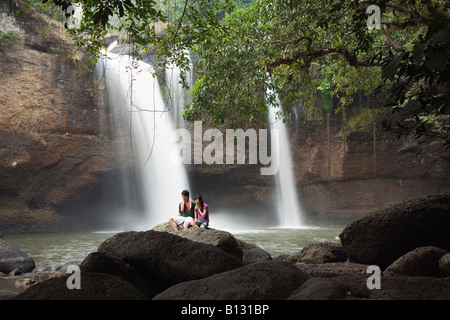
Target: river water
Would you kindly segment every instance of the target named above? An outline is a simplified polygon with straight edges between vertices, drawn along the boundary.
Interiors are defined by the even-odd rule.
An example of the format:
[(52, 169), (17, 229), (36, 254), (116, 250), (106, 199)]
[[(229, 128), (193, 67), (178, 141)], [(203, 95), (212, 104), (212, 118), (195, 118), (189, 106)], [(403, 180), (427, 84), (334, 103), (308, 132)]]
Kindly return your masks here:
[[(105, 240), (118, 232), (116, 231), (100, 231), (96, 232), (67, 233), (55, 234), (42, 234), (14, 235), (6, 236), (2, 239), (7, 241), (31, 256), (34, 260), (36, 265), (47, 263), (55, 266), (62, 265), (70, 261), (83, 260), (89, 253), (97, 251), (98, 246)], [(236, 229), (220, 229), (229, 232), (239, 239), (256, 245), (269, 252), (274, 257), (285, 254), (291, 254), (299, 251), (308, 244), (320, 242), (339, 242), (338, 236), (342, 231), (344, 227), (338, 226), (333, 227), (308, 227), (291, 229), (283, 228)]]

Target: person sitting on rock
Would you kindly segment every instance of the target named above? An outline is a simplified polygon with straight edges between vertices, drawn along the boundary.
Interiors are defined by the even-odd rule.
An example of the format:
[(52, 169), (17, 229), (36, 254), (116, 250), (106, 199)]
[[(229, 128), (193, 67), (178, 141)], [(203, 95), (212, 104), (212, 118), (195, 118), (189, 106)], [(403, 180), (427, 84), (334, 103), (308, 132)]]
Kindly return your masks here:
[(194, 206), (195, 206), (194, 202), (190, 200), (189, 191), (183, 190), (181, 194), (183, 199), (179, 205), (178, 215), (169, 219), (170, 226), (175, 230), (173, 231), (178, 231), (178, 225), (183, 224), (185, 230), (190, 227), (193, 222), (194, 218)]
[(197, 227), (203, 228), (207, 228), (209, 225), (209, 212), (208, 205), (203, 201), (203, 197), (200, 195), (196, 195), (194, 199), (196, 204), (194, 210), (195, 215), (194, 216), (194, 220), (193, 225)]

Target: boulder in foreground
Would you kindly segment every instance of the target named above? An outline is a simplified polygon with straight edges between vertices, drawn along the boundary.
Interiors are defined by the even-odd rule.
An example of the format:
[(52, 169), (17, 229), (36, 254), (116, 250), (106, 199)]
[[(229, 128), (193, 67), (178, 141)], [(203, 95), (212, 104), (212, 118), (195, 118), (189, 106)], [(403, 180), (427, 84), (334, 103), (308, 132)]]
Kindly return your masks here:
[(367, 286), (367, 276), (356, 274), (350, 274), (341, 276), (329, 278), (315, 277), (309, 279), (289, 296), (287, 300), (388, 300), (448, 300), (450, 296), (450, 278), (414, 277), (410, 277), (395, 275), (385, 277), (381, 277), (381, 288), (369, 290)]
[(238, 269), (214, 275), (204, 279), (190, 281), (178, 284), (173, 286), (156, 296), (154, 300), (282, 300), (287, 298), (293, 291), (304, 283), (309, 277), (306, 273), (297, 268), (294, 264), (282, 261), (269, 260), (248, 265)]
[(14, 246), (5, 241), (0, 238), (0, 271), (7, 274), (15, 269), (19, 269), (22, 273), (31, 272), (35, 267), (35, 262), (30, 256)]
[(440, 277), (439, 260), (447, 253), (445, 250), (431, 246), (417, 248), (407, 253), (399, 258), (386, 268), (383, 274), (386, 275), (390, 275), (394, 274), (408, 276)]
[(439, 265), (440, 273), (442, 277), (450, 277), (450, 253), (448, 253), (441, 257), (441, 258), (439, 261)]
[(157, 288), (161, 291), (177, 283), (191, 280), (204, 278), (214, 274), (223, 272), (238, 268), (242, 266), (242, 261), (218, 248), (212, 245), (193, 241), (165, 232), (151, 231), (139, 232), (134, 231), (119, 233), (106, 240), (99, 246), (98, 251), (108, 256), (117, 258), (134, 267)]
[(202, 243), (211, 244), (228, 253), (234, 256), (240, 260), (242, 260), (243, 256), (243, 252), (242, 248), (236, 238), (230, 233), (225, 231), (213, 229), (195, 228), (190, 228), (186, 230), (177, 234), (178, 236), (189, 239), (193, 241), (197, 241)]
[(378, 210), (348, 224), (339, 236), (343, 247), (350, 261), (364, 264), (377, 265), (383, 270), (402, 255), (416, 248), (426, 246), (435, 246), (450, 252), (450, 191), (442, 194), (423, 197)]
[(53, 278), (37, 284), (31, 287), (25, 291), (17, 295), (13, 300), (147, 300), (147, 297), (139, 290), (123, 279), (108, 274), (100, 273), (82, 272), (80, 281), (81, 285), (81, 289), (68, 289), (67, 284), (68, 276)]
[(120, 259), (108, 256), (99, 252), (93, 252), (86, 257), (80, 265), (81, 273), (87, 272), (104, 273), (119, 277), (133, 285), (142, 292), (149, 298), (151, 298), (156, 295), (159, 291), (151, 282), (138, 271), (138, 269), (124, 262)]
[(321, 243), (316, 243), (310, 244), (303, 248), (300, 252), (292, 254), (285, 258), (285, 261), (291, 262), (314, 263), (325, 263), (344, 262), (347, 260), (347, 256), (344, 251), (341, 245), (336, 243), (326, 242)]

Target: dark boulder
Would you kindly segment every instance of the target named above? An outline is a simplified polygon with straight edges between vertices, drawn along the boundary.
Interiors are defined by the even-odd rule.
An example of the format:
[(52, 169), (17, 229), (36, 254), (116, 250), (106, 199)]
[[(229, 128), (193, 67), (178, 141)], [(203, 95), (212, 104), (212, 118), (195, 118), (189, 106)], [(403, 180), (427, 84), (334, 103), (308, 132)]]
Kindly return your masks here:
[(340, 262), (318, 263), (310, 263), (298, 262), (294, 264), (300, 269), (305, 272), (312, 277), (335, 277), (345, 275), (365, 275), (367, 272), (368, 265), (360, 264), (349, 262)]
[(10, 290), (0, 290), (0, 301), (3, 300), (11, 300), (15, 297), (16, 297), (18, 293), (14, 291)]
[(380, 289), (369, 289), (367, 285), (367, 276), (355, 274), (353, 275), (348, 274), (331, 278), (314, 277), (309, 279), (289, 296), (287, 300), (447, 300), (450, 295), (450, 279), (446, 278), (418, 277), (409, 277), (397, 275), (382, 277), (380, 281), (381, 285)]
[(394, 275), (392, 276), (381, 277), (381, 289), (377, 289), (371, 290), (370, 299), (383, 300), (448, 300), (450, 296), (450, 278), (440, 278), (416, 276), (406, 276)]
[(377, 265), (383, 270), (402, 255), (418, 247), (425, 246), (435, 246), (450, 252), (450, 191), (443, 194), (428, 196), (409, 201), (378, 210), (348, 224), (339, 236), (343, 247), (350, 261), (364, 264)]
[(80, 266), (81, 273), (87, 272), (104, 273), (119, 277), (128, 282), (144, 293), (148, 298), (152, 298), (159, 292), (157, 288), (134, 267), (117, 258), (108, 256), (100, 252), (92, 252), (83, 261)]
[(213, 245), (222, 250), (236, 257), (237, 259), (242, 260), (243, 256), (243, 251), (237, 239), (230, 233), (222, 230), (198, 228), (193, 227), (181, 232), (177, 233), (178, 236), (199, 242)]
[(185, 231), (179, 228), (179, 231), (174, 231), (168, 223), (162, 223), (151, 229), (155, 231), (164, 231), (192, 240), (213, 245), (224, 251), (233, 255), (242, 261), (244, 265), (248, 265), (248, 264), (272, 259), (271, 255), (266, 251), (252, 244), (248, 243), (236, 238), (230, 233), (226, 231), (210, 228), (206, 229), (200, 228), (190, 228)]
[(81, 272), (80, 289), (68, 289), (67, 282), (69, 275), (62, 277), (56, 277), (34, 285), (16, 296), (13, 300), (147, 300), (147, 297), (138, 289), (123, 279), (108, 274), (102, 273)]
[[(173, 233), (175, 232), (168, 222), (166, 222), (157, 225), (150, 230), (156, 231)], [(177, 226), (178, 227), (178, 231), (182, 231), (184, 230), (184, 226), (182, 224)]]
[(7, 274), (16, 269), (20, 270), (22, 273), (31, 272), (35, 267), (35, 263), (33, 259), (27, 254), (22, 251), (13, 245), (8, 243), (0, 238), (0, 272)]
[(417, 248), (407, 253), (399, 258), (386, 268), (383, 274), (386, 275), (390, 275), (394, 274), (408, 276), (440, 277), (439, 260), (447, 253), (445, 250), (431, 246)]
[(366, 279), (364, 276), (357, 274), (349, 274), (330, 278), (314, 277), (309, 279), (300, 287), (291, 294), (288, 298), (288, 300), (332, 300), (355, 299), (365, 299), (370, 297), (370, 291), (366, 285)]
[(242, 240), (238, 239), (238, 241), (243, 251), (243, 264), (246, 265), (254, 263), (263, 261), (272, 260), (270, 253), (259, 247), (251, 243), (246, 242)]
[(440, 273), (442, 277), (450, 277), (450, 253), (448, 253), (441, 257), (441, 258), (439, 261), (439, 265)]
[(323, 263), (344, 262), (347, 260), (347, 256), (343, 249), (342, 244), (327, 242), (322, 243), (315, 243), (305, 246), (300, 252), (292, 254), (285, 258), (285, 261), (292, 262), (315, 263)]
[(204, 278), (214, 274), (227, 271), (238, 268), (242, 266), (242, 261), (218, 248), (212, 245), (194, 241), (165, 232), (151, 231), (139, 232), (134, 231), (119, 233), (106, 240), (99, 246), (98, 251), (108, 256), (117, 258), (134, 267), (156, 287), (161, 291), (177, 283), (191, 280)]
[(295, 267), (294, 264), (282, 261), (275, 261), (271, 260), (250, 264), (238, 269), (214, 275), (204, 279), (185, 282), (173, 286), (156, 296), (154, 300), (259, 300), (282, 300), (287, 298), (293, 291), (304, 283), (309, 277), (306, 273)]

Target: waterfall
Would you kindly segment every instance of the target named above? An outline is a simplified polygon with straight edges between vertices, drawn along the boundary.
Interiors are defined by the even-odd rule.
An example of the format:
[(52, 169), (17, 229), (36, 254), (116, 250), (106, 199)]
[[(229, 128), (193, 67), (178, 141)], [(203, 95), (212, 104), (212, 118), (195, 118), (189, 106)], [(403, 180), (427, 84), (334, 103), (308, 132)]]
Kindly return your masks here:
[[(283, 123), (282, 119), (277, 119), (276, 115), (277, 109), (273, 106), (269, 106), (269, 121), (271, 129), (277, 129), (279, 133), (279, 140), (275, 139), (274, 143), (278, 144), (277, 148), (272, 148), (272, 150), (279, 150), (279, 170), (276, 176), (276, 186), (277, 190), (276, 199), (279, 222), (280, 227), (298, 228), (304, 226), (301, 217), (302, 213), (296, 190), (295, 177), (291, 166), (293, 165), (290, 144), (289, 133), (286, 123)], [(280, 101), (277, 102), (281, 105)]]
[[(182, 71), (179, 67), (173, 64), (165, 70), (165, 75), (166, 95), (166, 104), (171, 111), (174, 116), (174, 121), (176, 128), (180, 128), (184, 127), (184, 120), (182, 117), (181, 111), (185, 109), (189, 99), (189, 95), (185, 87), (184, 89), (181, 83), (180, 83)], [(193, 72), (192, 74), (193, 66), (191, 62), (190, 67), (190, 72), (185, 72), (185, 76), (189, 87), (192, 87), (193, 83)], [(185, 54), (189, 56), (188, 52)]]
[(172, 216), (178, 213), (178, 205), (181, 200), (181, 191), (185, 189), (189, 190), (187, 175), (183, 165), (173, 159), (173, 149), (176, 143), (174, 136), (175, 128), (173, 116), (165, 106), (158, 79), (153, 76), (154, 69), (151, 65), (141, 60), (137, 60), (127, 55), (122, 55), (111, 52), (112, 46), (105, 52), (102, 63), (104, 70), (105, 83), (111, 107), (118, 113), (119, 125), (130, 127), (131, 141), (133, 150), (137, 155), (138, 161), (137, 165), (140, 178), (143, 197), (143, 206), (144, 216), (137, 226), (138, 229), (149, 229), (158, 224), (166, 221)]

